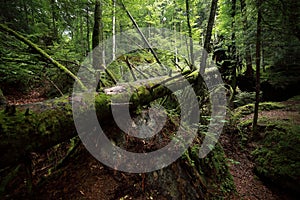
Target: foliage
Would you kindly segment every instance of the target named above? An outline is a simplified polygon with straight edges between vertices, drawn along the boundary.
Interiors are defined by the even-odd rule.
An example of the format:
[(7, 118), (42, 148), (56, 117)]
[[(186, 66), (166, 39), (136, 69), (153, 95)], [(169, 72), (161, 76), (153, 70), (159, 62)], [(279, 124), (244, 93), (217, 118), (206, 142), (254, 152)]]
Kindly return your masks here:
[(1, 53), (1, 60), (4, 61), (0, 63), (0, 74), (1, 72), (0, 82), (4, 93), (7, 93), (9, 89), (15, 88), (21, 90), (31, 89), (27, 87), (36, 84), (39, 79), (39, 73), (34, 73), (42, 70), (35, 63), (39, 62), (37, 57), (33, 56), (29, 53), (22, 53), (22, 51), (27, 51), (26, 49), (27, 47), (19, 41), (13, 42), (13, 37), (7, 35), (0, 32), (1, 49), (4, 49)]
[(235, 97), (234, 103), (234, 107), (239, 107), (247, 104), (254, 103), (255, 101), (255, 92), (242, 92), (238, 93)]
[[(299, 7), (299, 1), (289, 0), (284, 0), (282, 1), (277, 0), (273, 1), (263, 1), (261, 8), (263, 10), (262, 17), (262, 27), (261, 48), (261, 64), (264, 70), (265, 66), (272, 65), (277, 69), (283, 69), (287, 66), (299, 63), (299, 49), (300, 45), (299, 34), (299, 21), (300, 13), (294, 9)], [(219, 13), (217, 17), (217, 24), (215, 30), (215, 50), (222, 48), (226, 50), (227, 60), (239, 63), (238, 72), (242, 74), (246, 71), (246, 62), (249, 62), (250, 67), (255, 64), (255, 47), (256, 27), (254, 22), (257, 18), (257, 9), (254, 1), (243, 0), (239, 1), (220, 0)], [(231, 54), (234, 47), (238, 51), (233, 55)], [(223, 72), (222, 72), (223, 73), (230, 71), (230, 67)], [(271, 81), (276, 77), (270, 76)], [(233, 10), (235, 2), (236, 5), (235, 10)], [(283, 84), (285, 82), (281, 82), (279, 85)], [(245, 5), (241, 5), (243, 1)]]
[(299, 95), (299, 90), (296, 89), (298, 86), (300, 82), (300, 65), (298, 64), (285, 64), (287, 65), (273, 66), (266, 68), (266, 70), (262, 75), (262, 82), (261, 86), (263, 93), (263, 99), (266, 100), (282, 101), (292, 97), (292, 96)]
[[(91, 50), (93, 20), (95, 1), (89, 0), (47, 0), (35, 1), (16, 0), (2, 2), (0, 10), (0, 23), (5, 24), (35, 43), (55, 59), (62, 63), (76, 75), (81, 63)], [(263, 12), (261, 62), (263, 67), (272, 66), (265, 71), (262, 78), (272, 85), (272, 91), (280, 96), (287, 91), (287, 84), (294, 93), (299, 85), (299, 10), (299, 0), (275, 0), (273, 1), (264, 1), (260, 8)], [(235, 89), (237, 73), (244, 74), (249, 64), (251, 69), (255, 59), (255, 35), (257, 27), (254, 22), (257, 18), (257, 9), (255, 1), (247, 0), (243, 1), (219, 0), (218, 9), (212, 39), (208, 43), (214, 45), (214, 60), (218, 66), (226, 83), (231, 85)], [(0, 89), (6, 95), (18, 90), (24, 92), (40, 87), (46, 90), (46, 95), (55, 96), (71, 92), (73, 80), (46, 60), (42, 58), (33, 50), (9, 35), (1, 32), (0, 37)], [(124, 0), (125, 5), (130, 11), (140, 27), (149, 28), (145, 38), (151, 38), (151, 27), (166, 28), (188, 35), (188, 26), (185, 15), (190, 14), (192, 38), (200, 43), (195, 44), (195, 51), (203, 46), (211, 1), (206, 0), (202, 1), (198, 0), (190, 1), (190, 10), (186, 11), (185, 0)], [(178, 66), (174, 65), (174, 57), (176, 44), (174, 42), (174, 52), (169, 52), (159, 49), (155, 49), (164, 67), (157, 63), (148, 49), (139, 50), (123, 55), (105, 66), (112, 72), (118, 81), (125, 82), (150, 78), (157, 76), (172, 76), (173, 72), (185, 71), (190, 61), (189, 50), (185, 51), (186, 56), (179, 57), (175, 62)], [(288, 171), (300, 166), (289, 158), (288, 162), (289, 166), (284, 165), (281, 153), (293, 155), (290, 151), (290, 146), (298, 151), (295, 141), (299, 140), (299, 127), (274, 124), (269, 124), (261, 147), (254, 152), (258, 165), (257, 170), (260, 174), (293, 178), (295, 174), (288, 175)], [(220, 191), (225, 194), (233, 189), (233, 182), (226, 167), (223, 149), (218, 145), (208, 157), (199, 161), (197, 152), (199, 146), (195, 145), (188, 150), (182, 158), (184, 163), (190, 166), (196, 167), (200, 175), (199, 180), (203, 182), (217, 179), (218, 184), (212, 183), (212, 190), (208, 192)], [(101, 0), (102, 17), (100, 22), (103, 26), (103, 39), (113, 36), (113, 27), (112, 14), (116, 17), (115, 30), (119, 33), (134, 28), (131, 22), (118, 2), (114, 14), (112, 1)], [(233, 126), (240, 122), (237, 128), (246, 140), (247, 129), (251, 124), (251, 119), (239, 120), (253, 113), (254, 107), (253, 103), (254, 98), (253, 94), (241, 92), (235, 98), (235, 106), (243, 106), (236, 109), (231, 117)], [(179, 105), (173, 95), (156, 100), (161, 105), (167, 108), (171, 121), (175, 124), (180, 112)], [(209, 110), (208, 99), (200, 97), (201, 111), (201, 131), (205, 130), (210, 119)], [(260, 110), (270, 110), (283, 108), (283, 104), (267, 102), (260, 105)], [(51, 121), (54, 117), (50, 115), (44, 116), (46, 125), (42, 125), (36, 130), (48, 134)], [(113, 81), (105, 73), (100, 74), (103, 86), (113, 86)], [(162, 48), (167, 42), (165, 38), (157, 38)], [(104, 99), (96, 106), (103, 107), (109, 103)], [(102, 54), (108, 57), (114, 52), (109, 50)], [(187, 50), (189, 45), (187, 38), (182, 38), (186, 43)], [(207, 91), (203, 91), (202, 96), (207, 96)], [(276, 144), (272, 145), (277, 139), (281, 139)], [(125, 35), (121, 40), (127, 40)], [(264, 91), (265, 96), (270, 95)], [(265, 91), (271, 91), (268, 87)], [(130, 70), (130, 66), (135, 69)]]

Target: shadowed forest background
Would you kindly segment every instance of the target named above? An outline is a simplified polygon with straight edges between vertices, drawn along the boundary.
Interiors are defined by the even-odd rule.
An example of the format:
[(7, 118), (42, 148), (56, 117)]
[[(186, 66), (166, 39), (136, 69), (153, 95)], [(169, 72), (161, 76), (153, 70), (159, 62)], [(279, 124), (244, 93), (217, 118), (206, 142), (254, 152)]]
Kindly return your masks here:
[[(300, 56), (300, 2), (296, 0), (126, 0), (0, 0), (0, 195), (1, 199), (189, 199), (295, 199), (300, 193)], [(82, 111), (82, 117), (92, 109), (96, 109), (98, 120), (108, 138), (115, 144), (128, 151), (141, 153), (154, 151), (163, 147), (176, 137), (181, 117), (180, 106), (174, 94), (162, 86), (163, 82), (172, 85), (180, 83), (179, 74), (186, 78), (192, 86), (198, 98), (200, 111), (199, 129), (193, 142), (181, 157), (167, 167), (153, 172), (136, 174), (117, 171), (100, 163), (86, 150), (76, 132), (72, 112), (72, 101), (83, 101), (72, 97), (74, 82), (84, 91), (86, 86), (84, 81), (76, 76), (81, 66), (87, 69), (98, 83), (95, 89), (95, 108), (86, 107)], [(208, 126), (212, 120), (210, 92), (204, 83), (201, 74), (212, 78), (211, 62), (217, 67), (224, 84), (216, 86), (225, 90), (227, 100), (225, 125), (217, 144), (205, 158), (198, 158), (199, 149), (205, 136), (209, 135)], [(156, 136), (146, 139), (140, 139), (127, 134), (116, 125), (111, 114), (111, 99), (120, 94), (125, 94), (133, 91), (130, 104), (130, 113), (135, 123), (130, 130), (134, 132), (136, 125), (143, 123), (150, 126), (149, 111), (160, 117), (159, 107), (165, 107), (166, 123)], [(184, 55), (180, 54), (177, 47), (179, 41), (173, 40), (174, 48), (170, 51), (164, 50), (169, 41), (162, 37), (154, 38), (160, 43), (161, 48), (149, 46), (154, 34), (153, 28), (163, 28), (182, 34), (180, 40), (184, 42)], [(146, 43), (146, 47), (118, 55), (124, 41), (140, 47)], [(109, 48), (97, 49), (101, 42), (110, 39)], [(179, 87), (175, 94), (189, 95), (184, 88)], [(131, 35), (126, 35), (128, 30), (134, 30), (137, 38), (134, 42)], [(208, 54), (198, 53), (203, 48)], [(85, 65), (87, 59), (91, 64)]]

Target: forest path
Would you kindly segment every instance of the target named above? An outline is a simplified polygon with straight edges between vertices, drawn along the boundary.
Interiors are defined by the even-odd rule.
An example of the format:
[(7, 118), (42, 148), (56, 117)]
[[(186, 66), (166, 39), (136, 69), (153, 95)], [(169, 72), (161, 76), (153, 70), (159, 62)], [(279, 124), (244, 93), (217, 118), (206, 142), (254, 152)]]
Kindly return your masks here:
[(284, 195), (277, 194), (268, 187), (255, 175), (254, 171), (254, 164), (251, 158), (251, 152), (248, 148), (246, 149), (241, 149), (236, 138), (232, 135), (226, 134), (222, 134), (220, 141), (224, 149), (227, 158), (229, 162), (229, 170), (233, 177), (237, 192), (237, 197), (234, 199), (253, 200), (280, 200), (289, 199), (284, 197)]
[[(295, 198), (292, 197), (285, 191), (272, 185), (271, 186), (259, 179), (254, 172), (255, 165), (253, 161), (251, 153), (255, 148), (256, 144), (253, 142), (247, 144), (243, 147), (241, 147), (241, 142), (239, 136), (235, 133), (229, 131), (225, 131), (225, 133), (221, 135), (220, 140), (219, 140), (223, 147), (227, 158), (229, 162), (229, 169), (231, 174), (232, 174), (238, 195), (235, 199), (252, 200), (290, 200)], [(292, 122), (296, 124), (300, 124), (300, 114), (298, 110), (300, 104), (300, 100), (290, 100), (282, 102), (286, 107), (282, 109), (267, 111), (263, 111), (259, 112), (259, 118), (264, 117), (275, 120), (292, 120)], [(253, 119), (253, 114), (246, 115), (241, 121), (244, 121), (249, 119)]]
[(47, 99), (44, 94), (44, 92), (42, 88), (36, 88), (24, 94), (21, 93), (16, 91), (11, 91), (9, 95), (5, 96), (6, 99), (8, 104), (13, 105), (17, 105), (28, 104), (32, 103), (41, 102)]

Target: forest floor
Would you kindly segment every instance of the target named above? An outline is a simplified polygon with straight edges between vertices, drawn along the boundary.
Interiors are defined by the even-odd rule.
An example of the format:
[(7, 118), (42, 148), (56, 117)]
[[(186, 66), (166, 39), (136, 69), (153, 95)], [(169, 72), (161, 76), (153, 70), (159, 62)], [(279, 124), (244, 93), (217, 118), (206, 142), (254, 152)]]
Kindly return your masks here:
[(222, 145), (229, 163), (229, 170), (233, 177), (237, 192), (238, 193), (235, 199), (252, 200), (289, 200), (293, 197), (289, 197), (284, 191), (280, 191), (281, 189), (271, 186), (259, 179), (254, 172), (255, 165), (252, 159), (251, 152), (254, 148), (252, 144), (248, 144), (248, 146), (243, 149), (240, 146), (238, 139), (234, 135), (228, 134), (223, 134), (220, 138), (220, 142)]
[[(234, 180), (238, 194), (238, 198), (246, 200), (258, 200), (262, 199), (275, 200), (283, 200), (298, 199), (290, 194), (286, 191), (273, 185), (271, 185), (259, 179), (254, 172), (255, 165), (251, 153), (256, 147), (256, 142), (251, 142), (242, 147), (241, 142), (237, 135), (232, 133), (229, 131), (221, 135), (220, 140), (226, 155), (229, 161), (229, 168)], [(265, 117), (269, 119), (283, 120), (287, 120), (292, 119), (294, 124), (300, 124), (300, 114), (297, 108), (300, 106), (300, 100), (289, 100), (282, 102), (285, 106), (285, 108), (276, 110), (264, 111), (259, 111), (259, 118)], [(253, 114), (250, 114), (243, 117), (242, 121), (249, 119), (253, 119)]]
[[(27, 189), (23, 186), (13, 190), (7, 197), (7, 199), (15, 199), (21, 197), (24, 199), (99, 199), (105, 200), (114, 199), (166, 199), (157, 191), (152, 190), (150, 186), (144, 185), (144, 178), (147, 178), (147, 175), (137, 174), (132, 174), (115, 171), (103, 165), (89, 154), (81, 144), (77, 150), (76, 157), (72, 161), (67, 163), (60, 169), (53, 173), (34, 190), (35, 197), (25, 195)], [(254, 164), (251, 157), (251, 152), (254, 148), (254, 144), (249, 144), (243, 148), (240, 145), (240, 141), (234, 134), (225, 132), (220, 138), (219, 142), (222, 144), (229, 164), (229, 168), (235, 183), (237, 194), (233, 199), (256, 200), (264, 199), (265, 200), (287, 200), (292, 199), (286, 192), (262, 182), (254, 173)], [(18, 95), (11, 96), (7, 98), (8, 102), (14, 104), (21, 104), (39, 101), (45, 99), (34, 92), (28, 96)], [(277, 110), (260, 113), (263, 115), (284, 117), (291, 114), (297, 116), (296, 118), (300, 119), (299, 113), (293, 113), (293, 111), (286, 112), (282, 110)], [(45, 166), (40, 166), (35, 169), (36, 181), (40, 178), (41, 174), (46, 173), (48, 168)], [(49, 154), (35, 157), (40, 162), (50, 157)], [(291, 104), (300, 105), (300, 102), (285, 102)], [(19, 183), (25, 181), (20, 178)]]

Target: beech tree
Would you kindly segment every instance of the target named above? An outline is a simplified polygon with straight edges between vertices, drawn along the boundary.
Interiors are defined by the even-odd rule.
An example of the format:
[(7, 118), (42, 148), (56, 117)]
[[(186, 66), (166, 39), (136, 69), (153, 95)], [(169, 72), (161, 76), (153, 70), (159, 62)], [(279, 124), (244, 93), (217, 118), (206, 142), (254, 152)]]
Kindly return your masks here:
[(260, 98), (259, 93), (260, 95), (260, 73), (261, 55), (261, 42), (262, 24), (261, 26), (262, 20), (262, 0), (257, 0), (257, 24), (256, 43), (256, 92), (256, 96), (253, 121), (253, 133), (256, 134), (257, 132), (257, 131), (258, 111)]
[(200, 74), (204, 74), (206, 66), (206, 64), (207, 58), (208, 54), (206, 54), (211, 52), (211, 39), (213, 27), (215, 19), (215, 17), (217, 9), (218, 0), (212, 0), (211, 3), (210, 13), (206, 30), (205, 35), (204, 46), (204, 50), (206, 51), (203, 51), (201, 60), (200, 69)]

